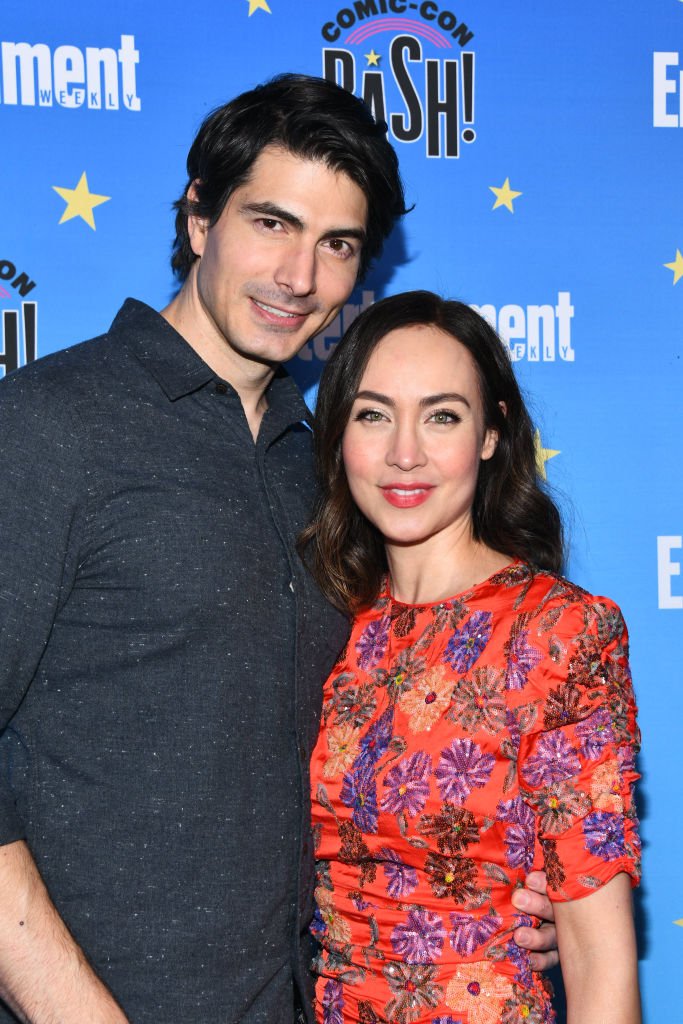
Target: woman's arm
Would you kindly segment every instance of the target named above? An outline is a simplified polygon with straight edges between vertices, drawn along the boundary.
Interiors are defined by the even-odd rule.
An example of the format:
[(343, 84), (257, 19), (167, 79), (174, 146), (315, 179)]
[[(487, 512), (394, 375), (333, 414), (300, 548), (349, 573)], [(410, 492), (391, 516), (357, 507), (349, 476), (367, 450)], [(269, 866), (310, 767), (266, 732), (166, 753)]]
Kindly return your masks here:
[(622, 872), (614, 877), (601, 888), (581, 899), (555, 904), (555, 915), (561, 964), (568, 1006), (568, 1024), (584, 1024), (589, 1021), (595, 1024), (642, 1024), (637, 973), (637, 954), (629, 875)]

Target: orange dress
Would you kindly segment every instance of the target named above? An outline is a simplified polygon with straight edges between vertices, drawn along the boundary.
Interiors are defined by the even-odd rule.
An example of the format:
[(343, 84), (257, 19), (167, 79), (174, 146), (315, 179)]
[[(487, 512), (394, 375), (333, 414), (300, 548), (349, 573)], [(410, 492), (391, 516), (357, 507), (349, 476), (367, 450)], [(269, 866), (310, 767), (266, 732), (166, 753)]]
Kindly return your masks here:
[(316, 961), (316, 1018), (323, 1024), (417, 1024), (545, 1024), (555, 1019), (548, 994), (511, 935), (516, 925), (537, 923), (513, 910), (511, 896), (533, 866), (545, 868), (552, 900), (581, 898), (623, 870), (638, 880), (639, 846), (632, 800), (638, 734), (627, 656), (627, 634), (619, 609), (606, 598), (596, 598), (563, 579), (517, 562), (461, 595), (429, 606), (397, 603), (386, 589), (372, 608), (357, 616), (348, 645), (325, 686), (322, 728), (312, 761), (313, 820), (317, 862), (314, 932), (322, 947)]

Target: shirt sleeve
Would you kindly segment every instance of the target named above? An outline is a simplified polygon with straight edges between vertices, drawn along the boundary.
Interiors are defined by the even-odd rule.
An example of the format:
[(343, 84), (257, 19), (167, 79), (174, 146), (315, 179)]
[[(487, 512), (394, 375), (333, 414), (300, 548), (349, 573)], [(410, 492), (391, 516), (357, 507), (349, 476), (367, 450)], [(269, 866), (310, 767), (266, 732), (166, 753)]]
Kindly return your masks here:
[[(31, 369), (13, 374), (0, 382), (0, 595), (0, 733), (4, 733), (32, 683), (60, 607), (72, 585), (78, 560), (76, 539), (83, 519), (81, 508), (84, 489), (81, 449), (84, 439), (80, 423), (56, 388), (48, 389)], [(0, 845), (24, 838), (24, 828), (16, 808), (6, 758), (2, 757), (0, 773)]]
[(590, 598), (567, 607), (557, 617), (546, 616), (543, 631), (548, 641), (548, 655), (539, 666), (536, 684), (540, 692), (533, 727), (521, 736), (518, 765), (521, 795), (536, 816), (536, 829), (551, 901), (576, 899), (602, 886), (619, 872), (628, 873), (634, 886), (640, 876), (640, 846), (633, 797), (633, 786), (638, 777), (634, 760), (639, 747), (636, 708), (628, 661), (628, 635), (618, 607), (605, 598)]

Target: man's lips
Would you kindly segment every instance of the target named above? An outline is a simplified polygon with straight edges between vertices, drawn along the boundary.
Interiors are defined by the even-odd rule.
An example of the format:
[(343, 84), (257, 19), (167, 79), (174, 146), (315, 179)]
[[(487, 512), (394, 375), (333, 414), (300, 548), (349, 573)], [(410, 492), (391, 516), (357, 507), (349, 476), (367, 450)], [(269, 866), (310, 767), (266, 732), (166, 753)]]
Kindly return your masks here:
[(395, 507), (402, 508), (411, 508), (420, 505), (427, 500), (435, 485), (419, 482), (415, 483), (391, 483), (380, 487), (381, 492), (388, 503)]
[(256, 310), (258, 316), (269, 323), (276, 324), (280, 326), (293, 327), (299, 327), (306, 319), (312, 310), (291, 310), (284, 307), (274, 305), (252, 297), (251, 301)]

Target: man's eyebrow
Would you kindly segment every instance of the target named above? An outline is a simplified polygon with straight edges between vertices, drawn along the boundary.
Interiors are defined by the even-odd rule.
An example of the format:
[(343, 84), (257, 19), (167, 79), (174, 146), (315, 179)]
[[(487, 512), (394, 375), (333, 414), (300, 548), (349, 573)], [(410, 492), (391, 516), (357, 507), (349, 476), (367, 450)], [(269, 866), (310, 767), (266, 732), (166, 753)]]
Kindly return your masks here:
[(293, 213), (268, 201), (262, 202), (247, 203), (242, 206), (242, 211), (261, 214), (265, 216), (284, 221), (299, 230), (303, 230), (305, 226), (303, 221)]
[(321, 237), (323, 241), (335, 238), (346, 239), (354, 239), (364, 244), (366, 240), (366, 232), (362, 228), (354, 227), (342, 227), (331, 229), (325, 232)]
[[(244, 204), (241, 208), (244, 212), (255, 213), (283, 221), (299, 231), (304, 231), (305, 223), (296, 215), (272, 202), (265, 201)], [(328, 229), (321, 235), (321, 240), (328, 240), (334, 238), (353, 238), (364, 244), (366, 238), (366, 233), (364, 229), (356, 226), (348, 226)]]
[[(466, 397), (456, 392), (446, 392), (423, 397), (419, 403), (420, 407), (426, 408), (445, 402), (459, 402), (470, 408), (470, 403)], [(390, 407), (395, 407), (396, 404), (394, 400), (388, 396), (378, 392), (367, 390), (356, 392), (355, 400), (367, 400), (379, 402)]]

